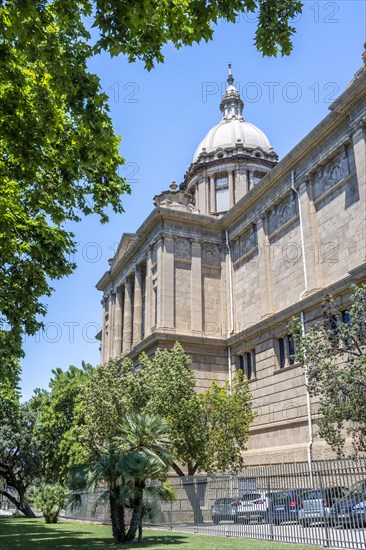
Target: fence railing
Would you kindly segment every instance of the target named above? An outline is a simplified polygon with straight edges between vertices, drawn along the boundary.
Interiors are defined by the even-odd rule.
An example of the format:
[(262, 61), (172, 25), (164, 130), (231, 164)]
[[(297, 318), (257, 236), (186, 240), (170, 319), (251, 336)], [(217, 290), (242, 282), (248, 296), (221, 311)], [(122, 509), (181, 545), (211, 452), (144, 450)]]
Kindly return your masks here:
[[(308, 463), (283, 464), (264, 467), (248, 467), (239, 473), (220, 476), (199, 476), (171, 479), (176, 495), (175, 501), (160, 505), (153, 525), (163, 528), (236, 537), (313, 545), (333, 548), (366, 549), (366, 459), (359, 457), (329, 461), (315, 461), (310, 469)], [(92, 511), (97, 495), (85, 495), (82, 508), (68, 517), (109, 521), (108, 505), (98, 506), (95, 515)]]

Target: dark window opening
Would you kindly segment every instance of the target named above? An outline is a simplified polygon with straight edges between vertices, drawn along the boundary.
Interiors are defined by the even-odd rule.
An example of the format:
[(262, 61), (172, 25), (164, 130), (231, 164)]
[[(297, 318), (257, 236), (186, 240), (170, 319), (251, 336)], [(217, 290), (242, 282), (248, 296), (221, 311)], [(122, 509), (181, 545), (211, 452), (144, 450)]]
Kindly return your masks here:
[(284, 368), (286, 365), (286, 359), (285, 346), (285, 342), (283, 338), (279, 338), (278, 344), (279, 346), (279, 364), (280, 368)]

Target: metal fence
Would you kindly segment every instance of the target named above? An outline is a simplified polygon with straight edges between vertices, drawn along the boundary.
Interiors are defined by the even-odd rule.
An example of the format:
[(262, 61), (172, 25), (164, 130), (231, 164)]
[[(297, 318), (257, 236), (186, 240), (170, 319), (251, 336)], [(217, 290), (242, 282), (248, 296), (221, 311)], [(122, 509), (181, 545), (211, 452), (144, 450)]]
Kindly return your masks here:
[[(313, 462), (311, 470), (307, 463), (300, 463), (246, 468), (239, 474), (213, 477), (201, 476), (171, 479), (176, 495), (175, 501), (160, 505), (154, 523), (155, 527), (206, 534), (304, 544), (334, 548), (366, 549), (366, 459), (358, 457), (338, 460)], [(85, 495), (82, 508), (71, 517), (109, 521), (108, 505), (99, 506), (94, 516), (92, 510), (96, 495)], [(346, 492), (350, 487), (353, 493)]]

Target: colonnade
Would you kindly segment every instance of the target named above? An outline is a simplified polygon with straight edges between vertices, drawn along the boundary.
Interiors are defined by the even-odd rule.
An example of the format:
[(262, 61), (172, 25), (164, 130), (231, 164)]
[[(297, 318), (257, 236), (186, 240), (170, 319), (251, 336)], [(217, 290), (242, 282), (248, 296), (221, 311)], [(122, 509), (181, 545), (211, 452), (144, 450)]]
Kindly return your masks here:
[(103, 307), (102, 352), (102, 362), (106, 361), (110, 358), (115, 358), (126, 353), (135, 345), (143, 339), (145, 335), (146, 317), (147, 309), (144, 304), (151, 299), (147, 295), (148, 286), (146, 283), (146, 268), (147, 264), (139, 266), (136, 266), (134, 271), (124, 278), (120, 284), (106, 293), (102, 301)]

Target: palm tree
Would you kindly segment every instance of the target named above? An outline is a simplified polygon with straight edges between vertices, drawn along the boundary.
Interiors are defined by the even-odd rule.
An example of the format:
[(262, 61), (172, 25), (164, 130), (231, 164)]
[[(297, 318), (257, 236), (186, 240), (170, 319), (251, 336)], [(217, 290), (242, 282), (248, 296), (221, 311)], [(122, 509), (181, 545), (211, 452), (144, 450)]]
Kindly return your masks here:
[[(126, 536), (126, 542), (133, 542), (139, 528), (139, 541), (142, 535), (142, 521), (144, 509), (144, 493), (146, 489), (148, 480), (165, 480), (168, 468), (172, 461), (172, 444), (169, 437), (166, 423), (160, 417), (144, 414), (133, 413), (126, 416), (122, 424), (119, 436), (114, 439), (124, 457), (124, 466), (126, 475), (130, 482), (131, 500), (130, 505), (132, 509), (132, 514), (129, 529)], [(160, 491), (161, 496), (167, 497), (169, 492)], [(155, 488), (155, 497), (159, 497), (159, 489)], [(145, 511), (148, 505), (145, 501)]]
[[(75, 507), (81, 504), (81, 492), (94, 492), (101, 487), (105, 489), (95, 502), (95, 509), (101, 501), (109, 500), (113, 536), (114, 542), (118, 544), (133, 541), (139, 528), (139, 539), (141, 539), (142, 527), (142, 518), (144, 510), (144, 492), (149, 480), (165, 480), (168, 467), (172, 460), (171, 451), (172, 445), (169, 439), (165, 422), (160, 417), (143, 414), (132, 413), (124, 416), (118, 429), (118, 436), (95, 454), (93, 460), (74, 469), (72, 485), (75, 492), (72, 498), (71, 506)], [(126, 534), (125, 513), (126, 508), (132, 508), (132, 514), (129, 528)], [(160, 489), (155, 491), (157, 499), (160, 495), (166, 499), (169, 492)]]
[(125, 509), (126, 502), (128, 498), (128, 484), (125, 479), (123, 459), (119, 451), (114, 444), (109, 443), (95, 453), (93, 460), (74, 468), (72, 475), (71, 486), (74, 492), (70, 499), (69, 506), (74, 509), (82, 505), (82, 493), (94, 493), (102, 487), (103, 491), (96, 500), (94, 506), (94, 511), (100, 503), (109, 501), (110, 509), (110, 515), (114, 542), (118, 544), (126, 542)]

